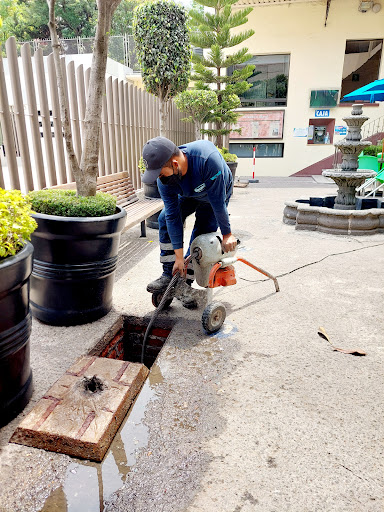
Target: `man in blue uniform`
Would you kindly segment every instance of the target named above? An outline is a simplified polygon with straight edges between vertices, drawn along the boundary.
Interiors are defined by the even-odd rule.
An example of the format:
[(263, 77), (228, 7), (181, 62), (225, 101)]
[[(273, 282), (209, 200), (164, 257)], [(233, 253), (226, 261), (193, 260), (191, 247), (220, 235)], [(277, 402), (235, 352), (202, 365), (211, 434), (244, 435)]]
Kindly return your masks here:
[[(177, 271), (184, 275), (183, 228), (185, 219), (194, 212), (196, 219), (190, 242), (199, 235), (216, 231), (220, 226), (223, 241), (222, 245), (225, 252), (235, 250), (237, 241), (231, 232), (227, 206), (232, 190), (232, 174), (222, 156), (212, 142), (205, 140), (200, 140), (185, 144), (178, 147), (166, 137), (157, 137), (148, 141), (143, 148), (143, 158), (147, 169), (142, 177), (143, 183), (153, 183), (157, 180), (158, 188), (164, 203), (164, 208), (159, 216), (160, 260), (164, 269), (161, 277), (148, 284), (147, 290), (152, 293), (159, 293), (165, 291), (173, 275)], [(195, 300), (184, 296), (182, 302), (185, 307), (196, 307)], [(188, 277), (192, 277), (193, 270), (188, 270)], [(187, 279), (188, 285), (193, 281)]]

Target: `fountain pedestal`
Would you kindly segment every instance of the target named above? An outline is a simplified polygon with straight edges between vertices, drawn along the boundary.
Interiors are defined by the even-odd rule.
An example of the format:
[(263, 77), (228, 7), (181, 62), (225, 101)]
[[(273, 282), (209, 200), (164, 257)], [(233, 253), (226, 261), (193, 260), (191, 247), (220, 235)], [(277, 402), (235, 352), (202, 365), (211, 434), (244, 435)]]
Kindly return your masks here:
[(337, 196), (335, 200), (334, 209), (350, 210), (354, 210), (356, 206), (356, 189), (363, 184), (365, 180), (376, 175), (375, 171), (365, 170), (353, 171), (349, 172), (345, 171), (325, 170), (321, 174), (326, 177), (331, 177), (338, 186)]
[(371, 145), (371, 141), (361, 141), (361, 127), (369, 118), (363, 115), (362, 104), (354, 104), (352, 108), (351, 116), (343, 118), (348, 127), (346, 138), (333, 145), (338, 148), (342, 154), (342, 161), (341, 168), (337, 169), (328, 169), (323, 171), (321, 175), (332, 178), (338, 186), (338, 191), (334, 206), (335, 209), (352, 210), (356, 209), (356, 189), (367, 179), (377, 175), (374, 171), (362, 169), (358, 169), (358, 156), (364, 148)]

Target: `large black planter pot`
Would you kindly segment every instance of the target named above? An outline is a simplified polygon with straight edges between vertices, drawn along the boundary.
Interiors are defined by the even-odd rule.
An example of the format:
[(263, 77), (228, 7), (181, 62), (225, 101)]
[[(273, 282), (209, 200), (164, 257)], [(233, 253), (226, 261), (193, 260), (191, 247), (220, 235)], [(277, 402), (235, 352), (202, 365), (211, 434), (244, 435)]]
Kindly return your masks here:
[(32, 269), (32, 262), (33, 246), (29, 243), (16, 255), (5, 259), (0, 264), (0, 427), (4, 426), (20, 412), (28, 402), (32, 394), (32, 374), (30, 366), (30, 345), (29, 341), (31, 329), (31, 316), (29, 310), (29, 280)]
[[(235, 178), (237, 166), (238, 166), (238, 162), (227, 162), (227, 164), (231, 171), (233, 179), (233, 183), (235, 182)], [(233, 192), (233, 184), (232, 186), (231, 195)]]
[[(150, 198), (159, 198), (161, 197), (158, 189), (157, 183), (156, 182), (152, 184), (143, 184), (144, 188), (144, 196)], [(154, 229), (159, 229), (158, 218), (161, 212), (161, 211), (149, 217), (146, 221), (147, 228), (148, 227)]]
[(31, 298), (30, 302), (32, 314), (41, 321), (53, 325), (78, 325), (93, 321), (107, 314), (112, 306), (112, 293), (121, 231), (124, 227), (126, 212), (118, 206), (116, 214), (103, 217), (62, 217), (37, 213), (33, 215), (39, 226), (30, 238), (35, 250), (33, 268), (31, 279)]

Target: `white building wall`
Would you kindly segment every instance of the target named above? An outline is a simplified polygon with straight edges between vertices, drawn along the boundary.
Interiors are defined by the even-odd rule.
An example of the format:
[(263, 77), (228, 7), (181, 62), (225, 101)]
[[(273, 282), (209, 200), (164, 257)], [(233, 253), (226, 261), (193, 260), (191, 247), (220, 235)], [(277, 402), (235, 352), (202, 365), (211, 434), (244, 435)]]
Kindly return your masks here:
[[(321, 0), (315, 3), (298, 3), (279, 5), (256, 6), (248, 18), (249, 23), (238, 28), (240, 32), (252, 27), (256, 33), (243, 43), (253, 55), (274, 54), (290, 54), (290, 62), (287, 107), (273, 107), (277, 110), (285, 110), (284, 132), (282, 140), (270, 139), (256, 140), (246, 139), (242, 142), (284, 142), (284, 158), (256, 158), (256, 176), (288, 176), (332, 154), (335, 149), (331, 145), (307, 145), (306, 137), (293, 137), (294, 128), (307, 128), (309, 119), (315, 117), (315, 109), (309, 107), (310, 91), (316, 89), (341, 89), (346, 39), (384, 39), (384, 6), (377, 14), (370, 11), (363, 13), (358, 11), (359, 0), (335, 0), (331, 2), (327, 26), (325, 26), (326, 0)], [(340, 106), (330, 109), (330, 118), (335, 118), (335, 126), (344, 124), (341, 118), (350, 113), (351, 107)], [(364, 112), (371, 120), (384, 115), (384, 101), (378, 106), (366, 107)], [(252, 159), (242, 158), (239, 160), (238, 175), (252, 175)], [(379, 78), (384, 78), (383, 50)], [(335, 142), (345, 137), (334, 135)], [(267, 107), (246, 110), (268, 110)], [(229, 142), (241, 142), (237, 138)]]

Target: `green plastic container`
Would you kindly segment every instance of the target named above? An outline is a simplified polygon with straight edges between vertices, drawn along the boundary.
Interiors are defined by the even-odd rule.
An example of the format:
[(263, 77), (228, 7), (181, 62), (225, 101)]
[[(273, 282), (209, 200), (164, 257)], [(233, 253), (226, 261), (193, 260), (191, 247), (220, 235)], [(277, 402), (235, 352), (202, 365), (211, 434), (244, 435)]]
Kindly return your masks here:
[(379, 170), (379, 165), (378, 158), (373, 156), (365, 155), (361, 155), (358, 159), (358, 169), (367, 169), (375, 171), (377, 173)]

